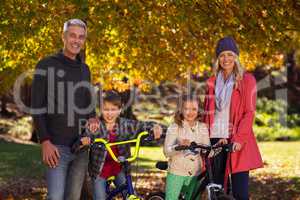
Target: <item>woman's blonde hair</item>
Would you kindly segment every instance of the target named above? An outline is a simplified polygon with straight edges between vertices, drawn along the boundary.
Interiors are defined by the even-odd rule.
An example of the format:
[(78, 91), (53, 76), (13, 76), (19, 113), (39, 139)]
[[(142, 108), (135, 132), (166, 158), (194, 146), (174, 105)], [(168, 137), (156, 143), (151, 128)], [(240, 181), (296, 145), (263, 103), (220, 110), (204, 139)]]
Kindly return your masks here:
[[(233, 52), (230, 53), (234, 54), (235, 58), (234, 63), (235, 63), (233, 71), (234, 78), (235, 84), (235, 89), (238, 85), (238, 83), (241, 79), (242, 80), (244, 72), (245, 71), (243, 67), (240, 62), (239, 57), (238, 55), (237, 55)], [(214, 74), (216, 77), (218, 73), (221, 69), (222, 71), (221, 65), (220, 67), (219, 59), (222, 54), (222, 52), (216, 60), (214, 64)]]

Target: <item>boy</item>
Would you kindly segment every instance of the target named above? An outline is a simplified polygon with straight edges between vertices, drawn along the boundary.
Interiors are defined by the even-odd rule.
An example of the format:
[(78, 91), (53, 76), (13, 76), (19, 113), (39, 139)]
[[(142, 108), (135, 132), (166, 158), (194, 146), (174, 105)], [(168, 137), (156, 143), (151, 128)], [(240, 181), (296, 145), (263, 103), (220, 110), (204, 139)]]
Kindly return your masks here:
[[(89, 136), (84, 133), (74, 147), (75, 149), (79, 146), (80, 148), (89, 146), (91, 142), (91, 138), (104, 138), (111, 142), (117, 142), (136, 138), (137, 134), (143, 131), (154, 132), (154, 138), (158, 139), (162, 133), (162, 129), (159, 125), (152, 122), (143, 122), (121, 118), (120, 116), (122, 105), (120, 96), (115, 91), (107, 91), (103, 98), (102, 112), (97, 124), (97, 131)], [(115, 183), (117, 187), (127, 182), (121, 164), (114, 161), (103, 146), (95, 144), (90, 147), (89, 175), (93, 178), (94, 194), (94, 199), (106, 199), (106, 179), (111, 176), (116, 176)], [(130, 157), (130, 146), (128, 145), (116, 146), (111, 148), (116, 156)], [(88, 130), (91, 130), (90, 126)]]

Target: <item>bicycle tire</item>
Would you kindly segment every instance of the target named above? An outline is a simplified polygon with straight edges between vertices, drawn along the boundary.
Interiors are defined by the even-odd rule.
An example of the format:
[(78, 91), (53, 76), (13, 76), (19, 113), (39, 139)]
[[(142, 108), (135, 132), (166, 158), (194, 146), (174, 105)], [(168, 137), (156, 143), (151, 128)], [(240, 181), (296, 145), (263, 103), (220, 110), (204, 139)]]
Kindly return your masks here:
[(235, 200), (235, 198), (234, 198), (230, 195), (228, 195), (222, 192), (220, 194), (220, 191), (211, 191), (211, 195), (209, 199), (210, 200)]
[(218, 200), (236, 200), (231, 196), (226, 194), (222, 194), (218, 196)]
[(156, 193), (151, 193), (147, 196), (146, 200), (164, 200), (165, 198), (165, 193), (161, 192), (154, 192)]
[(210, 195), (208, 195), (208, 200), (218, 200), (218, 192), (214, 191), (213, 187), (211, 190), (210, 188), (210, 193), (209, 191)]

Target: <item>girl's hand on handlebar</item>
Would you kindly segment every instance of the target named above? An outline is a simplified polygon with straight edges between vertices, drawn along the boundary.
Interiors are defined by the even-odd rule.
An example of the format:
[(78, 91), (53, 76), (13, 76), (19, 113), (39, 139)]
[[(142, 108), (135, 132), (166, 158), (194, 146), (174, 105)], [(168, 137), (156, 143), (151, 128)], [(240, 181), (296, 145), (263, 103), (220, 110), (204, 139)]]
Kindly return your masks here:
[(189, 146), (191, 143), (191, 141), (187, 139), (179, 139), (178, 144), (179, 142), (179, 145), (185, 146)]
[(240, 151), (242, 149), (242, 145), (239, 143), (235, 142), (234, 141), (233, 146), (232, 150), (233, 148), (233, 152), (238, 151)]
[(155, 126), (154, 124), (153, 130), (154, 138), (155, 140), (160, 139), (161, 136), (163, 131), (162, 130), (161, 126), (160, 126), (156, 124)]

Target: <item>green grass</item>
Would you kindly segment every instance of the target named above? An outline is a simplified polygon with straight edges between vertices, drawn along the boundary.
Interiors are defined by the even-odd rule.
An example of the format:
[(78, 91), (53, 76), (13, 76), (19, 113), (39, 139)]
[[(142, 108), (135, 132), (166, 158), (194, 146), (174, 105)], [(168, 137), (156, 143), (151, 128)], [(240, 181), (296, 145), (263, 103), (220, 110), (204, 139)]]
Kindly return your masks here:
[(265, 168), (258, 170), (257, 169), (257, 173), (270, 173), (275, 174), (286, 177), (300, 177), (300, 143), (299, 141), (295, 141), (293, 142), (265, 142), (259, 143), (260, 151), (261, 149), (263, 159), (265, 163)]
[(32, 179), (41, 177), (43, 173), (43, 167), (41, 160), (40, 146), (36, 145), (18, 144), (5, 142), (1, 140), (0, 141), (0, 185), (7, 182), (11, 179), (24, 178), (30, 178)]
[[(256, 171), (256, 173), (268, 173), (281, 174), (282, 176), (289, 177), (300, 176), (300, 141), (294, 141), (292, 142), (259, 142), (259, 146), (265, 165), (265, 167)], [(140, 160), (141, 165), (146, 167), (150, 169), (154, 167), (157, 160), (166, 160), (163, 154), (161, 147), (142, 147), (140, 153)]]
[(156, 171), (158, 170), (154, 168), (157, 161), (166, 160), (166, 159), (163, 154), (163, 150), (162, 147), (141, 147), (139, 154), (138, 164), (139, 168), (144, 169)]
[[(251, 174), (251, 178), (250, 189), (251, 199), (271, 199), (294, 200), (300, 200), (300, 141), (295, 142), (260, 142), (259, 145), (263, 160), (265, 164), (264, 168), (252, 171)], [(153, 169), (155, 165), (156, 160), (167, 160), (164, 156), (160, 147), (143, 147), (140, 155), (141, 159), (140, 165), (146, 169)]]
[[(17, 144), (0, 141), (0, 184), (11, 178), (15, 178), (19, 177), (26, 178), (36, 178), (42, 176), (44, 167), (43, 167), (41, 159), (40, 147), (37, 145)], [(259, 145), (265, 164), (265, 168), (257, 170), (254, 174), (269, 173), (276, 174), (281, 176), (288, 177), (300, 176), (300, 141), (295, 142), (261, 142)], [(155, 170), (154, 167), (157, 160), (166, 160), (163, 154), (161, 147), (142, 147), (139, 154), (139, 167), (147, 169)]]
[[(299, 199), (300, 193), (300, 141), (296, 141), (294, 142), (261, 142), (259, 145), (265, 165), (264, 169), (259, 169), (252, 172), (252, 177), (250, 187), (251, 194), (253, 199), (281, 199)], [(38, 145), (33, 145), (17, 144), (0, 141), (0, 183), (6, 183), (12, 180), (25, 179), (42, 180), (43, 176), (44, 167), (41, 161), (40, 148)], [(139, 167), (139, 176), (145, 175), (150, 173), (141, 174), (143, 170), (156, 171), (154, 167), (157, 160), (166, 160), (163, 154), (161, 147), (142, 147), (139, 156), (140, 158), (138, 163)], [(161, 176), (153, 180), (154, 182), (161, 181)], [(149, 181), (147, 177), (144, 181)]]
[(252, 180), (250, 186), (250, 193), (255, 195), (255, 199), (284, 199), (289, 200), (293, 199), (298, 200), (300, 199), (300, 142), (298, 141), (296, 142), (267, 142), (259, 143), (265, 165), (264, 164), (264, 168), (256, 170), (252, 172)]

